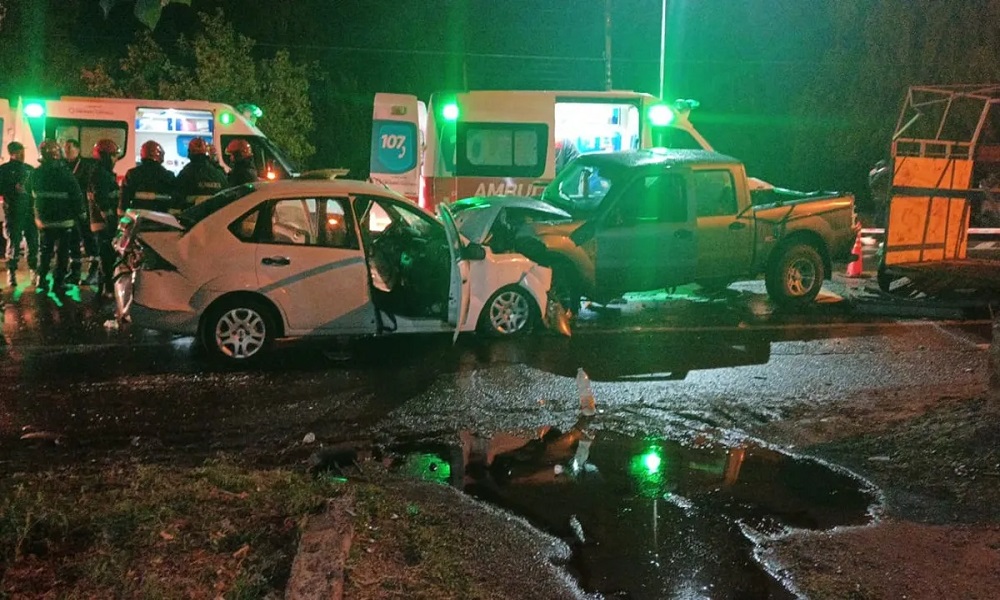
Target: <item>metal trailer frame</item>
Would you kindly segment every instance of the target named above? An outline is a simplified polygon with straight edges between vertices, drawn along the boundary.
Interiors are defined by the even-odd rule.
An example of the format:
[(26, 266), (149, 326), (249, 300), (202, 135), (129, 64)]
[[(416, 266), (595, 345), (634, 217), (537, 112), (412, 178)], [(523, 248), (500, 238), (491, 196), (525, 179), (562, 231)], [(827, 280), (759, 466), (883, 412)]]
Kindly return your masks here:
[[(892, 140), (893, 175), (884, 240), (879, 255), (878, 284), (884, 292), (906, 297), (925, 296), (946, 297), (962, 291), (992, 296), (1000, 294), (1000, 260), (967, 258), (969, 229), (973, 203), (1000, 193), (1000, 109), (1000, 84), (912, 85), (907, 91)], [(976, 173), (994, 166), (997, 178), (986, 187), (973, 182)]]

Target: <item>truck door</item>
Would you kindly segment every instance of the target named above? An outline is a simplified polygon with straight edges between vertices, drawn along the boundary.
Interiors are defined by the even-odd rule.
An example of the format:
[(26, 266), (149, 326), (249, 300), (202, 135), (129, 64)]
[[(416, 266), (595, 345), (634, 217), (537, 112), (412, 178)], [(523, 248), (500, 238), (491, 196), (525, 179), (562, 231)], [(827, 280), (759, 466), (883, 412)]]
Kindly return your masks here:
[(723, 167), (692, 171), (689, 181), (689, 192), (693, 197), (697, 220), (697, 278), (726, 280), (745, 275), (749, 272), (753, 251), (753, 232), (748, 218), (738, 218), (741, 206), (732, 171)]
[(599, 294), (603, 296), (620, 294), (625, 292), (650, 290), (682, 284), (693, 280), (697, 261), (697, 243), (695, 217), (686, 188), (685, 175), (675, 172), (652, 172), (638, 177), (630, 183), (602, 218), (597, 230), (596, 265), (596, 280)]
[(421, 125), (426, 119), (426, 107), (413, 95), (379, 93), (375, 96), (370, 156), (370, 176), (373, 182), (385, 185), (403, 195), (416, 204), (420, 202), (420, 195), (424, 145)]

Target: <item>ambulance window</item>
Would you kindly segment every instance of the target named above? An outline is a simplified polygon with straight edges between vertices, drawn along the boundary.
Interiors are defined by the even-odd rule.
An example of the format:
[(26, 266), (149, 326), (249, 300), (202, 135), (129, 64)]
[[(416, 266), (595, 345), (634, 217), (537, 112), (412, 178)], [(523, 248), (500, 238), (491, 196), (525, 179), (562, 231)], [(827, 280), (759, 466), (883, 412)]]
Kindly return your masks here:
[(457, 156), (456, 175), (502, 176), (517, 177), (536, 177), (542, 175), (545, 167), (548, 126), (544, 124), (468, 123), (459, 123), (457, 139)]
[(62, 145), (67, 139), (75, 139), (80, 143), (81, 153), (85, 156), (89, 156), (94, 145), (101, 139), (112, 139), (118, 146), (123, 157), (126, 149), (128, 123), (120, 121), (102, 121), (80, 120), (57, 118), (48, 118), (46, 124), (47, 136), (55, 139)]

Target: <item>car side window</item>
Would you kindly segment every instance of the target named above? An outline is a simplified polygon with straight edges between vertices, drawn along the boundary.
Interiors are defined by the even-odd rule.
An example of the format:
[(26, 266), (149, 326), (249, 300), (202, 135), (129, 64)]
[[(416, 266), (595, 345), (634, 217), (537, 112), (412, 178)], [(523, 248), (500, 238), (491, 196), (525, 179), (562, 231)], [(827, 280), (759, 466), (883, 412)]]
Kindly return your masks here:
[[(280, 244), (307, 245), (318, 245), (317, 227), (314, 218), (316, 203), (314, 199), (289, 199), (276, 201), (272, 206), (270, 235), (266, 237), (265, 242)], [(309, 204), (313, 205), (311, 210)]]
[(252, 242), (256, 239), (258, 226), (261, 222), (260, 215), (263, 210), (263, 206), (259, 206), (249, 213), (231, 225), (230, 229), (237, 238), (244, 242)]
[(643, 176), (633, 181), (623, 194), (612, 216), (612, 225), (625, 226), (647, 223), (683, 223), (687, 221), (687, 199), (683, 177), (677, 174), (670, 173)]
[(735, 216), (738, 212), (738, 205), (732, 175), (728, 169), (693, 171), (692, 176), (692, 185), (698, 217)]
[[(306, 198), (302, 199), (282, 199), (271, 203), (270, 220), (270, 227), (260, 228), (258, 241), (263, 243), (317, 246), (336, 248), (357, 249), (357, 239), (346, 200), (331, 198)], [(241, 223), (240, 230), (244, 232), (250, 229), (249, 223), (245, 225)], [(255, 213), (251, 213), (244, 220), (251, 218)]]

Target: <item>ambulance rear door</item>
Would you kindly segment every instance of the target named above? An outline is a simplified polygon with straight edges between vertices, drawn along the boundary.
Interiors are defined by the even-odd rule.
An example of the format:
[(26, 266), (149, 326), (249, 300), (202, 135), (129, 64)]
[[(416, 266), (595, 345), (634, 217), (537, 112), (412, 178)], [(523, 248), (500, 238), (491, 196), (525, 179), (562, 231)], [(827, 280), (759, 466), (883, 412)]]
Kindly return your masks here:
[(421, 177), (423, 164), (424, 132), (426, 121), (426, 105), (413, 95), (382, 93), (377, 93), (374, 101), (372, 133), (370, 151), (370, 178), (375, 183), (385, 185), (417, 204), (422, 204), (421, 193)]

